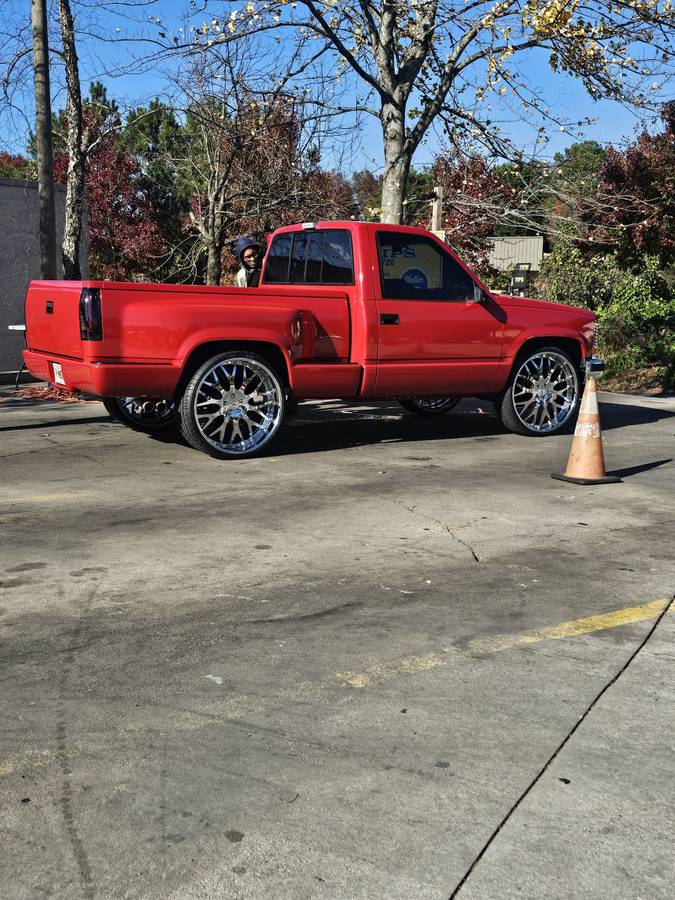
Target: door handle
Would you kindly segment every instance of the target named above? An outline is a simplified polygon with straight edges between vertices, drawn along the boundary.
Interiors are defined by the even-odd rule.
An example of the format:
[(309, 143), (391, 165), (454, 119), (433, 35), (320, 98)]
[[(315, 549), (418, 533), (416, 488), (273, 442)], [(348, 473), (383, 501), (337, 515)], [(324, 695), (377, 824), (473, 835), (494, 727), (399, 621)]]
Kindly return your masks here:
[(382, 313), (380, 316), (380, 324), (385, 325), (396, 325), (400, 324), (399, 314), (391, 313)]

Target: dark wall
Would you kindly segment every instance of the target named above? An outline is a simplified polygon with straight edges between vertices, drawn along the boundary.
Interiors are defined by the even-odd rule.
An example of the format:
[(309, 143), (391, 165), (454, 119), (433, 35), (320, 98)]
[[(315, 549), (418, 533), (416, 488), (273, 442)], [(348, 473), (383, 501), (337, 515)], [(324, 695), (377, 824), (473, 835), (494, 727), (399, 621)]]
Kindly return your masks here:
[[(21, 365), (21, 352), (24, 340), (22, 332), (9, 331), (7, 326), (24, 323), (24, 297), (30, 280), (40, 277), (39, 214), (37, 182), (16, 179), (0, 178), (0, 376), (8, 372), (15, 372)], [(57, 184), (55, 192), (57, 228), (58, 268), (60, 272), (60, 244), (62, 239), (65, 195), (65, 187)], [(82, 254), (82, 264), (83, 277), (87, 277), (86, 242), (85, 236)]]

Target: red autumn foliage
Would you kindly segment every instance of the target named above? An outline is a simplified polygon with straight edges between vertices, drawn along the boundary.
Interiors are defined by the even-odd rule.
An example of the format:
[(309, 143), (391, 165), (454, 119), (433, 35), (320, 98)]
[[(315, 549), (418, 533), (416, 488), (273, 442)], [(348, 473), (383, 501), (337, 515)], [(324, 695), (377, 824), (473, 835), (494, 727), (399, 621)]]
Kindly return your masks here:
[(646, 253), (659, 256), (663, 264), (671, 263), (675, 258), (675, 101), (663, 105), (662, 116), (665, 126), (663, 132), (655, 135), (643, 131), (625, 151), (609, 148), (606, 161), (601, 170), (595, 201), (586, 216), (593, 239), (611, 249), (617, 249), (620, 257), (629, 262)]
[(4, 152), (0, 152), (0, 177), (26, 179), (31, 177), (30, 173), (31, 165), (30, 161), (24, 157), (19, 155), (14, 155)]
[[(90, 273), (92, 278), (108, 280), (140, 280), (152, 276), (152, 270), (165, 251), (154, 212), (144, 194), (135, 187), (138, 165), (130, 154), (116, 147), (113, 135), (102, 138), (88, 157), (85, 178), (87, 193), (87, 217)], [(54, 156), (54, 178), (57, 183), (65, 183), (68, 161), (66, 154), (59, 153)]]
[[(433, 169), (434, 183), (444, 188), (442, 228), (446, 231), (446, 241), (468, 261), (479, 267), (485, 264), (490, 244), (487, 238), (494, 234), (494, 229), (511, 195), (511, 190), (499, 173), (495, 172), (484, 158), (476, 156), (465, 156), (452, 152), (436, 158)], [(428, 227), (428, 213), (425, 209), (424, 219), (418, 222), (423, 227)]]

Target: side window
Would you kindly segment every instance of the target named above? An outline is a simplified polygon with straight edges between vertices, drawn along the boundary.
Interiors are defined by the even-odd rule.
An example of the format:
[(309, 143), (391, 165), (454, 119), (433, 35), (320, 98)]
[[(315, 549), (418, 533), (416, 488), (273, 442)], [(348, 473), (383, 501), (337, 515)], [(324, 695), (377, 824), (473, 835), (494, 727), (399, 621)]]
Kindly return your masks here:
[(288, 233), (279, 235), (273, 240), (265, 265), (264, 284), (311, 284), (346, 285), (354, 283), (353, 260), (350, 233), (344, 230), (329, 229), (321, 231), (308, 231)]
[(377, 235), (381, 272), (382, 294), (385, 299), (393, 299), (463, 301), (473, 299), (474, 281), (464, 269), (447, 253), (425, 236), (390, 232), (381, 232)]
[(289, 283), (289, 269), (292, 239), (292, 234), (281, 234), (274, 238), (267, 256), (264, 273), (264, 283), (269, 284)]

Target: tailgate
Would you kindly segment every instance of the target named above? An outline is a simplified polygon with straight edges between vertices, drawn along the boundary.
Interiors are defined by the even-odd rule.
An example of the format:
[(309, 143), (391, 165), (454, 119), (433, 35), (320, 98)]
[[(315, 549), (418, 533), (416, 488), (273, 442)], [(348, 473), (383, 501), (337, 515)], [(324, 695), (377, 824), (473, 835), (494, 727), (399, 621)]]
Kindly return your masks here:
[(81, 359), (83, 354), (80, 334), (79, 305), (82, 283), (78, 281), (32, 281), (26, 295), (25, 307), (26, 341), (28, 349)]

